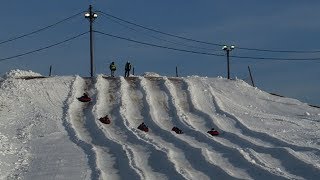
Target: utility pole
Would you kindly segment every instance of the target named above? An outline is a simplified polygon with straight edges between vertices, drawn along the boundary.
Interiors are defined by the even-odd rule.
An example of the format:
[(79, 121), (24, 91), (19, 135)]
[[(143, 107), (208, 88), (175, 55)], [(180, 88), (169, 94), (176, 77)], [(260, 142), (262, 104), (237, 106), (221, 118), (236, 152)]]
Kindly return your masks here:
[(93, 63), (94, 59), (93, 44), (93, 21), (97, 18), (97, 14), (92, 11), (92, 7), (90, 4), (88, 12), (85, 13), (85, 18), (89, 19), (90, 27), (90, 61), (91, 77), (93, 77), (94, 71), (93, 73), (94, 69), (93, 67), (94, 67)]
[(231, 51), (236, 47), (232, 45), (233, 46), (225, 46), (227, 45), (223, 46), (222, 50), (225, 50), (227, 53), (227, 78), (230, 79), (230, 66), (229, 57), (230, 51)]

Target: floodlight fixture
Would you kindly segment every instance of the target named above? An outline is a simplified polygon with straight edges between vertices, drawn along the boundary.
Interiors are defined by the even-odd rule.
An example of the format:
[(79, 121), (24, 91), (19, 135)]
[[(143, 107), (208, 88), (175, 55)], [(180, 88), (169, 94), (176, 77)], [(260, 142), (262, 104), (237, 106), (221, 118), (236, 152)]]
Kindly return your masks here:
[(228, 47), (225, 45), (222, 47), (222, 50), (227, 50)]

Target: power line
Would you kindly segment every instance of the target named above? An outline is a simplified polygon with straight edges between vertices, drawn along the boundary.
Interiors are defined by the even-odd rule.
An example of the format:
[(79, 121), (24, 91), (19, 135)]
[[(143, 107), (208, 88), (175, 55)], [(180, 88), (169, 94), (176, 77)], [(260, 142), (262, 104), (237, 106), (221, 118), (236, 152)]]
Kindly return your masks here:
[(111, 21), (124, 27), (133, 31), (144, 34), (146, 36), (151, 37), (155, 39), (159, 40), (173, 44), (182, 46), (192, 48), (205, 50), (216, 51), (220, 51), (221, 53), (221, 49), (217, 50), (218, 49), (207, 48), (196, 46), (191, 45), (187, 45), (183, 43), (171, 41), (166, 39), (160, 38), (156, 36), (148, 34), (131, 27), (124, 24), (119, 21), (114, 19), (107, 16), (104, 17), (106, 17)]
[(106, 33), (105, 33), (98, 31), (94, 31), (97, 33), (105, 35), (111, 37), (124, 40), (137, 43), (140, 44), (156, 47), (160, 48), (173, 50), (178, 51), (191, 53), (196, 54), (208, 55), (219, 56), (223, 56), (225, 55), (219, 54), (211, 53), (195, 51), (189, 50), (181, 49), (170, 47), (160, 45), (144, 42), (139, 41), (127, 38), (114, 35)]
[(136, 23), (131, 22), (118, 17), (112, 15), (104, 12), (102, 11), (97, 11), (101, 13), (102, 13), (102, 14), (113, 18), (129, 24), (145, 29), (158, 33), (169, 36), (177, 38), (200, 43), (211, 45), (220, 46), (220, 47), (224, 45), (222, 44), (220, 44), (207, 42), (196, 40), (184, 37), (175, 35), (168, 33), (164, 32), (151, 28), (140, 25)]
[(51, 48), (58, 45), (62, 44), (77, 38), (84, 35), (85, 33), (86, 35), (89, 31), (82, 33), (67, 39), (51, 45), (44, 47), (31, 51), (20, 54), (5, 58), (0, 59), (0, 61), (3, 61), (19, 57), (23, 56), (37, 52), (47, 49)]
[[(126, 20), (123, 19), (102, 11), (97, 11), (103, 14), (110, 17), (121, 21), (138, 27), (151, 31), (165, 35), (181, 39), (189, 41), (191, 41), (204, 44), (218, 46), (222, 47), (224, 44), (213, 43), (204, 41), (197, 40), (185, 37), (179, 36), (173, 34), (160, 31), (152, 28), (146, 27), (136, 23)], [(238, 47), (237, 45), (237, 49), (251, 51), (274, 52), (272, 53), (319, 53), (320, 51), (320, 50), (311, 50), (307, 51), (297, 50), (280, 50), (264, 49), (254, 48), (242, 47)]]
[[(173, 50), (182, 52), (186, 52), (196, 54), (206, 55), (215, 56), (224, 56), (226, 55), (211, 53), (203, 52), (187, 50), (183, 49), (176, 48), (165, 46), (155, 44), (151, 43), (143, 42), (135, 40), (128, 38), (110, 34), (98, 31), (94, 31), (94, 32), (111, 37), (128, 41), (136, 43), (160, 48)], [(230, 56), (230, 57), (242, 59), (264, 60), (286, 61), (319, 61), (320, 59), (320, 58), (281, 58), (265, 57), (261, 57), (243, 56)]]
[(39, 29), (31, 32), (29, 33), (24, 34), (16, 37), (10, 38), (6, 40), (0, 42), (0, 45), (5, 43), (9, 42), (25, 37), (33, 34), (38, 33), (45, 30), (55, 26), (66, 21), (71, 19), (79, 15), (80, 13), (81, 15), (84, 11), (78, 13), (68, 17), (64, 19), (52, 24)]
[(265, 49), (249, 48), (241, 47), (237, 47), (237, 49), (245, 50), (254, 51), (270, 52), (279, 53), (299, 53), (303, 54), (304, 52), (304, 54), (311, 53), (309, 54), (314, 53), (319, 53), (320, 51), (320, 50), (315, 50), (311, 51), (313, 50), (307, 51), (308, 50), (304, 51), (290, 50), (275, 50)]
[(244, 56), (238, 56), (234, 55), (229, 57), (244, 59), (262, 60), (267, 60), (284, 61), (320, 61), (320, 57), (312, 58), (284, 58), (268, 57), (260, 57)]

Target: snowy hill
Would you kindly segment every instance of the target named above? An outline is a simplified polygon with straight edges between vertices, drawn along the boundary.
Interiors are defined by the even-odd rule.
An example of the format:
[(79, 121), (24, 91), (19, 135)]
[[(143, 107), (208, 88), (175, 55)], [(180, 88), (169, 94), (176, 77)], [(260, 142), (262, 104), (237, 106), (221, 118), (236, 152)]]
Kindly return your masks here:
[[(100, 76), (93, 78), (84, 78), (76, 76), (41, 78), (24, 78), (42, 76), (34, 72), (15, 71), (9, 73), (1, 80), (0, 97), (0, 179), (147, 179), (297, 179), (320, 179), (320, 110), (294, 99), (277, 97), (250, 86), (242, 80), (229, 80), (222, 78), (187, 77), (183, 78), (175, 78), (163, 77), (153, 73), (147, 73), (143, 76), (125, 78), (121, 77), (113, 78)], [(93, 101), (84, 103), (77, 100), (85, 91)], [(103, 124), (98, 119), (107, 115), (111, 118), (111, 124)], [(220, 132), (220, 136), (212, 136), (206, 132), (213, 127)], [(137, 127), (143, 122), (149, 127), (149, 132), (140, 131)], [(185, 133), (177, 134), (171, 130), (174, 125), (178, 127)]]

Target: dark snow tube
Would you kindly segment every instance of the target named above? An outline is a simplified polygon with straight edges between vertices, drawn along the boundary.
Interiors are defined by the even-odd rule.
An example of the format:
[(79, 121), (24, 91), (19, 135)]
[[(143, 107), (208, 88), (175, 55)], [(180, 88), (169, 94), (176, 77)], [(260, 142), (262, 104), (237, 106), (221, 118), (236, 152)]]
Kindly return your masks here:
[(219, 132), (215, 130), (211, 130), (206, 133), (208, 133), (213, 136), (218, 136), (219, 134)]
[(77, 99), (82, 102), (87, 102), (91, 101), (91, 98), (87, 97), (81, 97)]
[(110, 124), (111, 122), (111, 120), (107, 117), (103, 117), (99, 119), (99, 121), (105, 124)]
[(145, 125), (142, 125), (138, 126), (138, 129), (142, 130), (140, 131), (148, 132), (148, 127)]
[(172, 130), (173, 131), (177, 133), (178, 134), (182, 134), (183, 133), (182, 130), (177, 127), (173, 127)]

